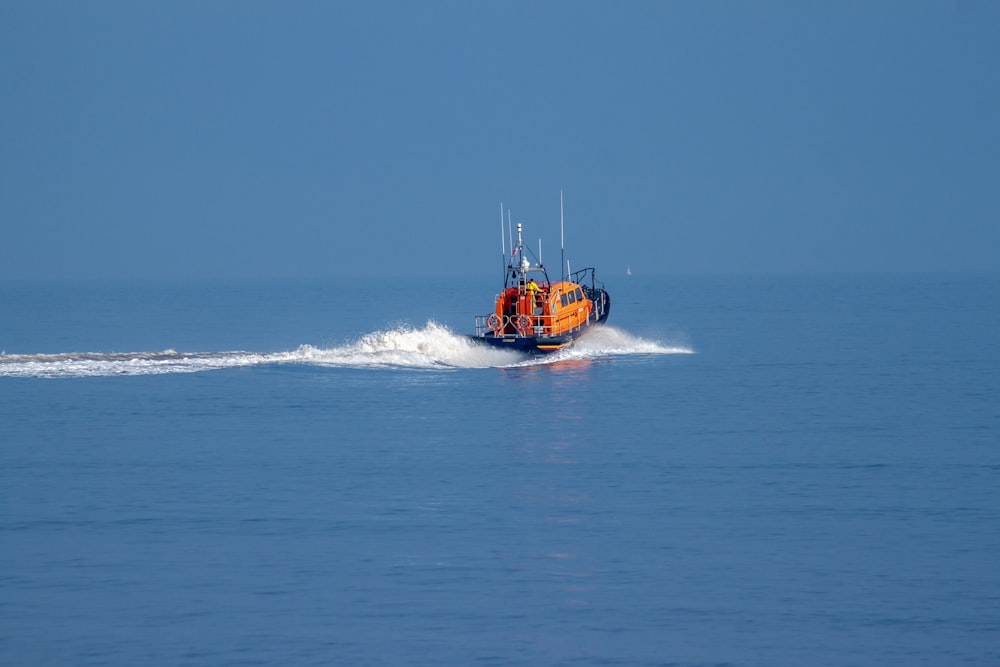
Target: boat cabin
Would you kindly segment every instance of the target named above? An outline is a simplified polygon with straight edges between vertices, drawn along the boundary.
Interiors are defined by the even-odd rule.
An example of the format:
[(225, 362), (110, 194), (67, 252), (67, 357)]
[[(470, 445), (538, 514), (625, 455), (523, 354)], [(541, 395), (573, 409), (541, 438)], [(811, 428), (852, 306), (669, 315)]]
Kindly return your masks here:
[(539, 336), (564, 334), (577, 329), (586, 324), (593, 310), (593, 302), (585, 296), (580, 284), (564, 281), (535, 283), (531, 280), (506, 287), (496, 298), (495, 312), (488, 319), (487, 326), (497, 335)]

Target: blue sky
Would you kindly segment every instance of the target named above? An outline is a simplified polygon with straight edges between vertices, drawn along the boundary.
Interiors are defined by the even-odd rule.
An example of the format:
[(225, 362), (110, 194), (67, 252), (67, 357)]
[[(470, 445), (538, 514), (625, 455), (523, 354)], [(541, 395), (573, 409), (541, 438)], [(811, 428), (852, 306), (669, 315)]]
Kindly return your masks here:
[(0, 4), (0, 278), (258, 278), (499, 273), (499, 205), (502, 200), (553, 261), (558, 250), (559, 190), (565, 191), (568, 254), (576, 266), (649, 274), (1000, 270), (1000, 3), (971, 0), (920, 2), (222, 2), (129, 2), (12, 2)]

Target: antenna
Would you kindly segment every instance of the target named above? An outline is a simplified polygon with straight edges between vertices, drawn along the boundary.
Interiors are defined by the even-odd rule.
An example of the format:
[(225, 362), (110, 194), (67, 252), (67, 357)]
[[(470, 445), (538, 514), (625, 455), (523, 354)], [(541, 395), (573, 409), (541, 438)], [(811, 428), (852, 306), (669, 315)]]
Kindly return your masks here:
[(501, 234), (502, 250), (502, 254), (505, 258), (506, 251), (505, 250), (505, 239), (503, 227), (503, 222), (504, 218), (502, 201), (500, 204), (500, 212)]
[(501, 201), (500, 206), (500, 220), (502, 249), (501, 252), (502, 268), (505, 272), (506, 261), (506, 257), (505, 242), (503, 226), (503, 206)]
[(510, 241), (512, 248), (512, 254), (515, 249), (512, 231), (511, 224), (511, 214), (509, 209), (507, 212), (508, 232)]
[[(561, 250), (561, 270), (566, 264), (565, 259), (564, 226), (563, 203), (563, 191), (560, 189), (560, 228)], [(563, 274), (564, 282), (567, 278), (567, 274)]]
[(542, 259), (542, 241), (540, 237), (538, 241), (539, 246), (538, 257), (538, 263), (540, 266), (543, 264)]

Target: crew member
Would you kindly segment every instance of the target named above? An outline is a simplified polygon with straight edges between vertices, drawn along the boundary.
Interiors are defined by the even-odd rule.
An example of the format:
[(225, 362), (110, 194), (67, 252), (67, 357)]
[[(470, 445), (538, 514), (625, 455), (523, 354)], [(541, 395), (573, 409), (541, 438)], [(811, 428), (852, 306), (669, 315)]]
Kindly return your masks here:
[(536, 283), (534, 279), (530, 279), (526, 286), (526, 288), (531, 300), (531, 309), (532, 315), (535, 315), (538, 307), (537, 301), (537, 297), (542, 291), (540, 287)]

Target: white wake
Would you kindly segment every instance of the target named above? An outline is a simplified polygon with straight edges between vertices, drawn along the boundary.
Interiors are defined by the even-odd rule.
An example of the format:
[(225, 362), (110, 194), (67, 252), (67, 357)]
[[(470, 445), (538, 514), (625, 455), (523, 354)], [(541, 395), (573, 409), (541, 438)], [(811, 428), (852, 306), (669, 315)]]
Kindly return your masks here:
[(328, 348), (303, 345), (293, 351), (269, 353), (239, 351), (188, 353), (174, 351), (119, 353), (0, 354), (0, 377), (29, 377), (42, 378), (124, 376), (188, 373), (266, 365), (298, 364), (334, 367), (435, 369), (452, 368), (498, 368), (545, 364), (574, 359), (588, 359), (621, 355), (687, 354), (694, 352), (690, 348), (646, 340), (612, 327), (596, 327), (568, 348), (550, 355), (530, 357), (514, 351), (492, 348), (429, 321), (422, 329), (404, 326), (369, 333), (352, 342)]

